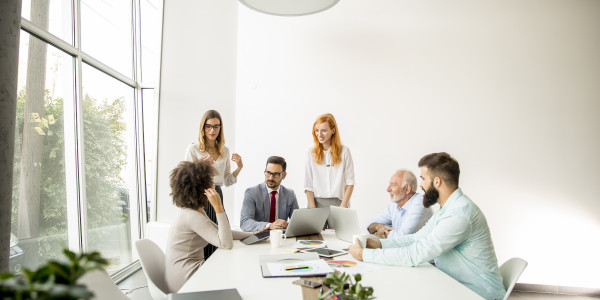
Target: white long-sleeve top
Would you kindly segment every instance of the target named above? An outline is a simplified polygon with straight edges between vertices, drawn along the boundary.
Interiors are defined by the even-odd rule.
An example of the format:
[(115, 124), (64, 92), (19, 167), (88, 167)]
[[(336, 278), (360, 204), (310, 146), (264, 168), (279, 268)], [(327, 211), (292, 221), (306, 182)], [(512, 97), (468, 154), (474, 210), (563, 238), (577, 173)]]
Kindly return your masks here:
[[(218, 174), (214, 177), (213, 176), (213, 181), (216, 186), (229, 186), (237, 182), (237, 178), (231, 173), (230, 158), (230, 153), (228, 148), (225, 146), (223, 147), (224, 155), (219, 156), (219, 158), (214, 162), (213, 167), (217, 170)], [(185, 161), (190, 161), (199, 160), (206, 155), (210, 155), (206, 152), (200, 150), (197, 143), (192, 143), (187, 147), (184, 158)]]
[(307, 150), (305, 164), (305, 177), (304, 190), (313, 192), (315, 197), (326, 198), (337, 198), (343, 201), (345, 186), (350, 185), (355, 185), (353, 161), (349, 148), (342, 145), (341, 162), (331, 167), (331, 159), (330, 150), (324, 151), (324, 164), (317, 164), (313, 156), (312, 147)]

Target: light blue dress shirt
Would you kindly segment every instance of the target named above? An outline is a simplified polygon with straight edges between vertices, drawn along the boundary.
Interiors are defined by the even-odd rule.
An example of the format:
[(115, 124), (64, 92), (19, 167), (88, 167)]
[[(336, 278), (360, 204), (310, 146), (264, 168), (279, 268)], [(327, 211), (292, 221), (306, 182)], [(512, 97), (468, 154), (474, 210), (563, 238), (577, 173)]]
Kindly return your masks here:
[(491, 236), (485, 217), (481, 211), (461, 190), (457, 189), (453, 192), (444, 205), (429, 221), (421, 230), (414, 234), (404, 236), (394, 239), (381, 239), (382, 249), (364, 249), (363, 254), (363, 261), (368, 262), (404, 266), (413, 266), (435, 259), (435, 266), (486, 299), (503, 299), (506, 292), (503, 285)]
[(386, 209), (378, 216), (370, 221), (366, 229), (373, 223), (385, 224), (394, 228), (394, 230), (390, 231), (387, 238), (392, 238), (399, 237), (403, 235), (411, 234), (422, 228), (433, 214), (432, 209), (423, 207), (423, 195), (416, 193), (400, 208), (397, 203), (390, 203)]

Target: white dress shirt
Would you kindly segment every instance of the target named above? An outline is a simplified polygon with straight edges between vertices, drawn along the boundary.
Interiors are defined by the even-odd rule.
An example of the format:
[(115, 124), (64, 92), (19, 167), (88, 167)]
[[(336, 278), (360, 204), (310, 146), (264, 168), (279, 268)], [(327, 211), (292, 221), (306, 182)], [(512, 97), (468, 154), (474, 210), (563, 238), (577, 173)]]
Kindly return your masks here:
[(384, 224), (394, 228), (387, 236), (388, 239), (414, 233), (424, 226), (433, 214), (433, 210), (430, 208), (425, 208), (423, 205), (423, 195), (416, 193), (400, 208), (397, 203), (389, 203), (387, 208), (378, 216), (370, 221), (367, 227), (374, 223)]
[(350, 185), (355, 185), (353, 162), (349, 148), (342, 145), (341, 158), (341, 162), (333, 166), (331, 164), (332, 159), (330, 154), (330, 150), (324, 152), (324, 164), (317, 164), (313, 157), (312, 148), (309, 148), (306, 154), (305, 169), (305, 190), (313, 192), (315, 197), (324, 198), (337, 198), (343, 201), (345, 186)]

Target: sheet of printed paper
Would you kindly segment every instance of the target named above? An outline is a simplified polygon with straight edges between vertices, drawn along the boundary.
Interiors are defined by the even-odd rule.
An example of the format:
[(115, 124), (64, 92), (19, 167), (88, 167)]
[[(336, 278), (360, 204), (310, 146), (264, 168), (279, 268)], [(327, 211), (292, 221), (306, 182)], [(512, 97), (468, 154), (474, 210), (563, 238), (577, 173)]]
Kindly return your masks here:
[(325, 261), (321, 259), (305, 261), (298, 261), (291, 263), (267, 263), (267, 266), (272, 276), (310, 276), (329, 273), (334, 271)]
[(370, 264), (366, 264), (355, 260), (340, 259), (338, 260), (331, 260), (326, 262), (329, 266), (335, 270), (346, 273), (353, 274), (369, 272), (381, 269), (375, 265)]

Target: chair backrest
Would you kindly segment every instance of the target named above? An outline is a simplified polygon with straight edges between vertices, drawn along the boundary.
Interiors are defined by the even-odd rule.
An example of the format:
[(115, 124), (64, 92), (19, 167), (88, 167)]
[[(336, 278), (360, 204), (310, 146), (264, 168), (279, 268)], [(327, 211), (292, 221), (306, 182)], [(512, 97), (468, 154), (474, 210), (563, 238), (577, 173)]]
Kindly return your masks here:
[(135, 242), (136, 248), (139, 255), (141, 264), (148, 281), (149, 292), (154, 300), (163, 300), (167, 298), (168, 290), (165, 278), (165, 256), (160, 247), (150, 240), (146, 239), (142, 239)]
[(87, 286), (87, 289), (94, 293), (94, 297), (92, 299), (102, 300), (106, 299), (115, 300), (130, 300), (117, 286), (110, 276), (103, 270), (93, 270), (85, 273), (77, 282), (79, 284), (83, 284)]
[(506, 294), (504, 300), (508, 299), (509, 296), (518, 279), (528, 264), (525, 260), (516, 257), (510, 259), (500, 266), (499, 271), (502, 276), (503, 280), (503, 284), (506, 290)]

